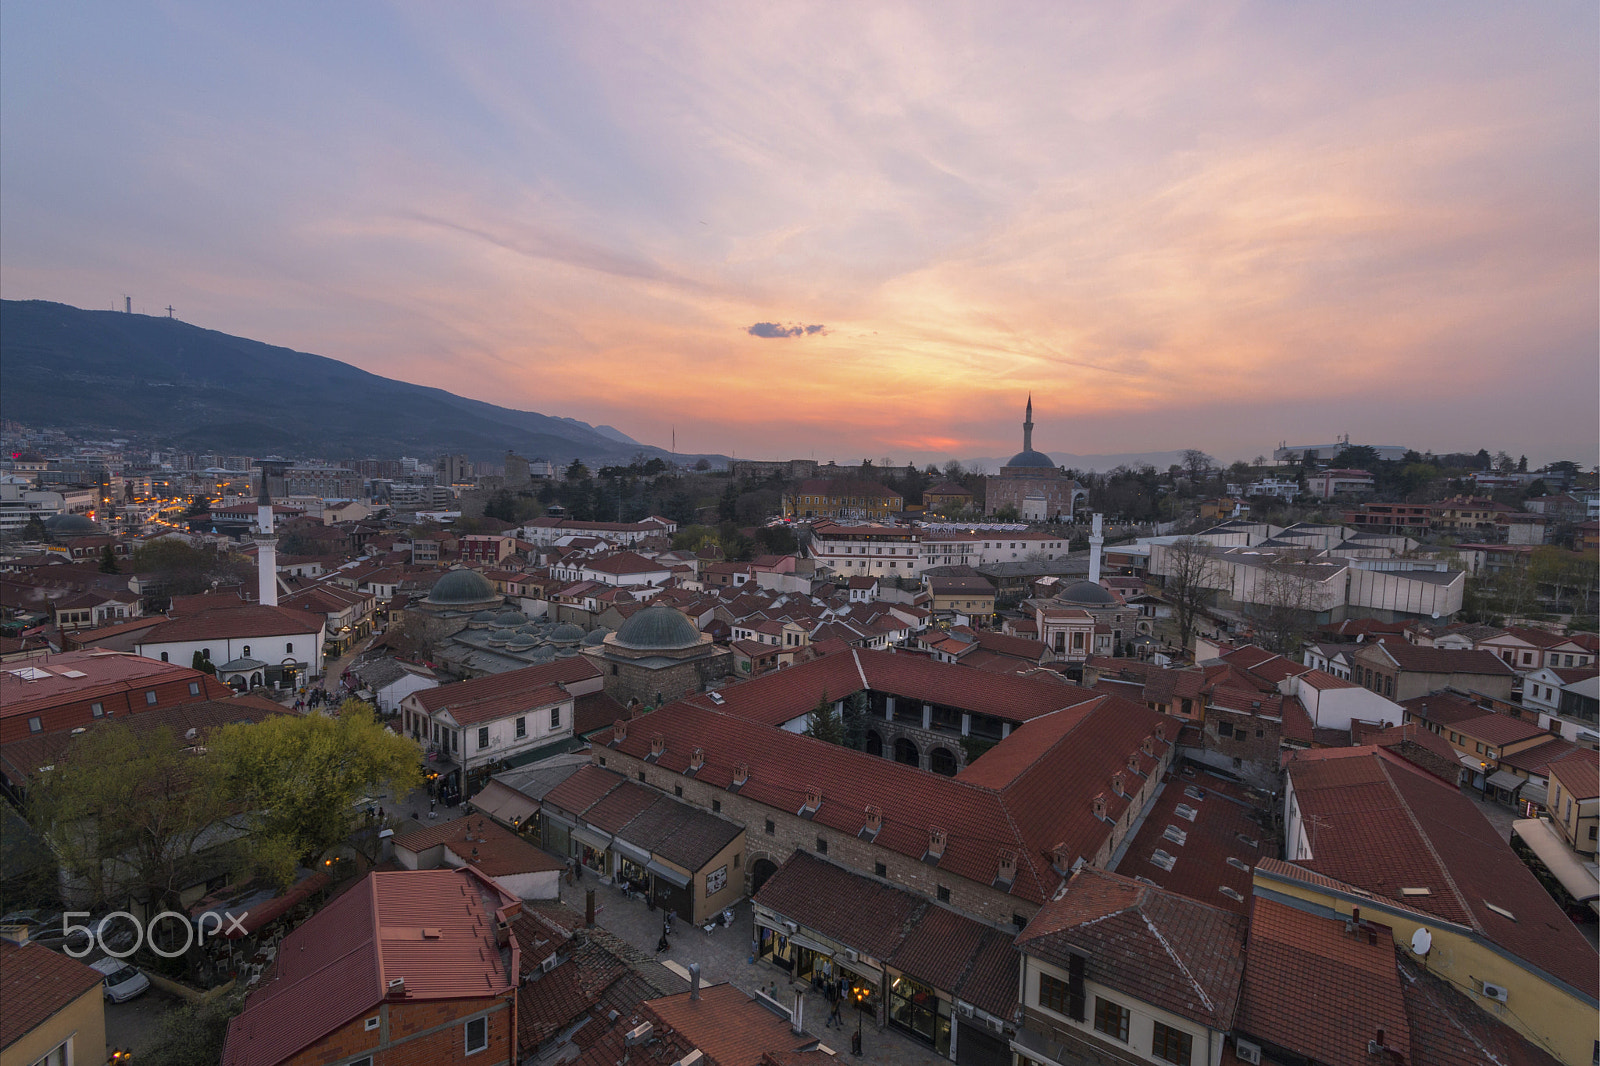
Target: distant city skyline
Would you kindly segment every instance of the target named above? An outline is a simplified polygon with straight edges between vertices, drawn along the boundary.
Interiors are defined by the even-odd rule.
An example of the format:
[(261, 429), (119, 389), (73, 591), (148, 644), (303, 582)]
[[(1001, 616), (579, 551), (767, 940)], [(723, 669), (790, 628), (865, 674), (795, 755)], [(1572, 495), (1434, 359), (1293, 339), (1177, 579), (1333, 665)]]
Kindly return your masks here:
[(1016, 453), (1029, 391), (1039, 451), (1085, 455), (1203, 449), (1226, 463), (1289, 443), (1357, 442), (1595, 462), (1600, 445), (1600, 15), (1592, 4), (1311, 5), (947, 5), (445, 8), (17, 3), (0, 11), (0, 296), (146, 312), (346, 361), (367, 370), (503, 405), (612, 426), (650, 445), (686, 452), (928, 462)]

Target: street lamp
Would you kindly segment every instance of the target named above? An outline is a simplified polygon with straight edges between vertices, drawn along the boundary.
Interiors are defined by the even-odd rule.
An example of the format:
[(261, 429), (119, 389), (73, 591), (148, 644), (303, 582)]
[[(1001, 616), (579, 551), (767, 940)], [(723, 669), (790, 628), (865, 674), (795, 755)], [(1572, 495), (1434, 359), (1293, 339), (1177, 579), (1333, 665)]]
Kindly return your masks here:
[(858, 1017), (858, 1028), (852, 1039), (852, 1055), (858, 1057), (863, 1055), (862, 1045), (863, 1039), (862, 1033), (863, 1015), (863, 1007), (867, 994), (864, 988), (857, 986), (854, 991), (854, 995)]

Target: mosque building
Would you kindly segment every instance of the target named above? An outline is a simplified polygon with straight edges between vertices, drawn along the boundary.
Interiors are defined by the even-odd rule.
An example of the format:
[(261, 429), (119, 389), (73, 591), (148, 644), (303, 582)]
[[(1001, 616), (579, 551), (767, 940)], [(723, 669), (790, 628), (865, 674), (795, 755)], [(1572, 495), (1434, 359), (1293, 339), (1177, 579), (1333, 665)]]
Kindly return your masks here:
[(1028, 399), (1023, 427), (1023, 450), (1012, 457), (997, 475), (991, 475), (985, 478), (985, 513), (990, 516), (1007, 507), (1013, 508), (1024, 522), (1072, 521), (1075, 501), (1087, 492), (1073, 480), (1064, 476), (1049, 456), (1032, 448), (1033, 421), (1031, 395)]

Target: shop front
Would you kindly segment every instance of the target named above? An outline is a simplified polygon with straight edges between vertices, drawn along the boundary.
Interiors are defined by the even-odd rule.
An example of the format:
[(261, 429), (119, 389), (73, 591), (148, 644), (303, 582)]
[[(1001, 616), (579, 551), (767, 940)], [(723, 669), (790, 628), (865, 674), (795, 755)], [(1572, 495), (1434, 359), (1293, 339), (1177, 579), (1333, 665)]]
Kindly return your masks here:
[(651, 860), (651, 853), (629, 843), (618, 837), (613, 837), (611, 847), (614, 859), (614, 874), (616, 883), (630, 892), (644, 894), (650, 891), (650, 874), (648, 867)]
[(902, 974), (891, 976), (888, 993), (888, 1019), (890, 1025), (930, 1045), (942, 1056), (949, 1056), (951, 1020), (951, 1005), (948, 1000), (940, 997), (935, 990)]
[(574, 854), (571, 833), (575, 827), (572, 823), (556, 816), (544, 809), (541, 813), (541, 843), (545, 849), (559, 856), (568, 856)]
[(848, 1003), (871, 1019), (878, 1019), (881, 1002), (882, 976), (872, 976), (870, 969), (858, 963), (850, 963), (848, 959), (836, 956), (840, 974), (847, 982)]
[(694, 911), (691, 887), (692, 883), (690, 876), (659, 861), (652, 859), (645, 868), (651, 879), (650, 890), (657, 905), (673, 912), (688, 922), (694, 922)]
[(611, 840), (609, 836), (595, 831), (587, 827), (575, 827), (570, 833), (573, 849), (573, 856), (580, 864), (603, 877), (610, 877), (609, 851)]

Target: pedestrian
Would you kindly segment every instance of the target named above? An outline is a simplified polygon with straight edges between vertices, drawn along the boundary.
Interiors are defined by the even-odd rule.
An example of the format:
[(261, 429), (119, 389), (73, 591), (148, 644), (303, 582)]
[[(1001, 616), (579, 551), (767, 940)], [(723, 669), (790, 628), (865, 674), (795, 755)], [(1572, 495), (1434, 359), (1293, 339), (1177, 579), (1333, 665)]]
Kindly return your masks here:
[(656, 953), (660, 953), (669, 950), (670, 943), (666, 934), (664, 931), (655, 949)]
[(827, 1022), (830, 1027), (836, 1024), (839, 1028), (843, 1028), (844, 1024), (841, 1012), (842, 997), (835, 993), (832, 997), (831, 1011)]
[(771, 984), (770, 994), (769, 992), (770, 998), (777, 1002), (778, 999), (778, 986), (775, 980)]
[(379, 822), (384, 822), (386, 817), (385, 810), (382, 806), (379, 806), (377, 812), (377, 818)]
[(431, 817), (434, 813), (436, 804), (436, 798), (430, 795), (429, 812)]

